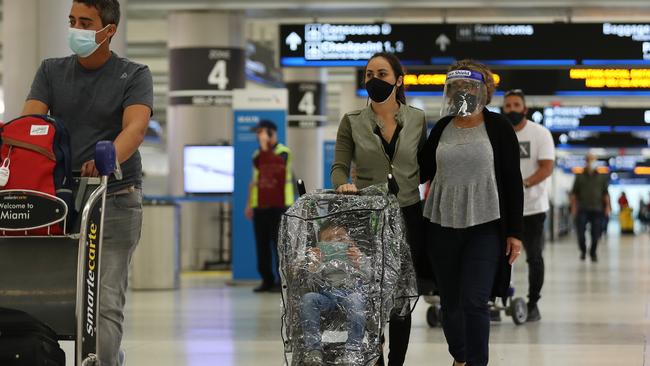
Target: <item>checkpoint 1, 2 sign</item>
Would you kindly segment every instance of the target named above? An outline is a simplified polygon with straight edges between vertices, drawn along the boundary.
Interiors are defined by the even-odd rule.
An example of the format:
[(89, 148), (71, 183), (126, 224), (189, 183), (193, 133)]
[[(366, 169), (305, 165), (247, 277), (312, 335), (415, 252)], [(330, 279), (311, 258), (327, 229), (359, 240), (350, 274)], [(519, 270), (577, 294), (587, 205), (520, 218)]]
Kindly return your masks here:
[(367, 59), (377, 52), (395, 53), (405, 65), (449, 65), (454, 59), (473, 58), (491, 65), (548, 66), (595, 65), (650, 65), (650, 24), (579, 23), (527, 24), (398, 24), (394, 23), (368, 24), (344, 24), (311, 23), (280, 25), (280, 60), (283, 67), (316, 66), (364, 66)]

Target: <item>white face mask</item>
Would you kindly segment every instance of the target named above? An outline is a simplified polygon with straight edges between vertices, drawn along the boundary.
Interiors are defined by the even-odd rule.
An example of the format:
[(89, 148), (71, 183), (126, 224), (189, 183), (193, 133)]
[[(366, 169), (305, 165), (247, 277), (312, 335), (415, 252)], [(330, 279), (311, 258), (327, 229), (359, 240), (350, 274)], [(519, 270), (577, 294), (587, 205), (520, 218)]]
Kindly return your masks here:
[(96, 34), (106, 29), (110, 25), (108, 25), (98, 31), (79, 29), (70, 27), (68, 33), (68, 42), (71, 49), (74, 53), (83, 58), (90, 56), (109, 38), (107, 37), (98, 44), (95, 40)]

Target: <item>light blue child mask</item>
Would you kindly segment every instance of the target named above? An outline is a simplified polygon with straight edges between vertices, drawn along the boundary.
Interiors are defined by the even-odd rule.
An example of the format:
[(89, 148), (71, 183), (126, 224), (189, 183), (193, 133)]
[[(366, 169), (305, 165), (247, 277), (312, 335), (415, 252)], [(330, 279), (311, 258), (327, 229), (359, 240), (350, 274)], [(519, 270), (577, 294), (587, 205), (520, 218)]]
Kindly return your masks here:
[(98, 44), (95, 40), (95, 35), (100, 32), (106, 29), (109, 25), (97, 31), (73, 28), (69, 28), (68, 35), (68, 42), (71, 49), (74, 53), (83, 58), (90, 56), (109, 38), (107, 37)]

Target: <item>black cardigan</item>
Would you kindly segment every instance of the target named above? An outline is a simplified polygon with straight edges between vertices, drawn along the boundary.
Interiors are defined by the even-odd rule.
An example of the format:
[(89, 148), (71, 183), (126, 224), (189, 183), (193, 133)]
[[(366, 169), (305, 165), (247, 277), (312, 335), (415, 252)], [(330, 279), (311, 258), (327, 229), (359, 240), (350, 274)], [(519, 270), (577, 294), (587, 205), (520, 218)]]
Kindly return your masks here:
[[(498, 191), (501, 218), (499, 220), (501, 230), (503, 250), (492, 293), (496, 297), (507, 297), (508, 289), (510, 285), (511, 267), (508, 263), (508, 258), (505, 254), (506, 242), (506, 237), (514, 237), (521, 240), (523, 227), (523, 184), (520, 170), (519, 143), (511, 124), (500, 114), (489, 111), (486, 107), (483, 112), (486, 130), (491, 144), (494, 156), (495, 174)], [(421, 182), (426, 182), (432, 180), (436, 173), (436, 152), (442, 133), (447, 125), (451, 122), (452, 117), (448, 116), (439, 120), (432, 130), (424, 146), (418, 154)], [(432, 241), (436, 238), (427, 238)]]

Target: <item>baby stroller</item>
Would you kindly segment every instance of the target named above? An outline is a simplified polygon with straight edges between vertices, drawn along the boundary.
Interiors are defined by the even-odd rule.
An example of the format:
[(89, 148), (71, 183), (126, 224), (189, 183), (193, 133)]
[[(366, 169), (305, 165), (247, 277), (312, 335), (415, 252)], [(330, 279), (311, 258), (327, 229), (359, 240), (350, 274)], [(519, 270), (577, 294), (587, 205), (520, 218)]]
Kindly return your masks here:
[(282, 283), (282, 330), (286, 365), (374, 365), (381, 353), (381, 335), (391, 312), (397, 308), (402, 315), (409, 313), (417, 296), (416, 284), (409, 249), (404, 236), (404, 225), (397, 200), (389, 191), (387, 184), (363, 188), (357, 195), (338, 195), (334, 191), (318, 190), (305, 195), (303, 186), (300, 199), (283, 215), (278, 244), (280, 272)]
[(510, 316), (516, 325), (521, 325), (525, 323), (528, 316), (528, 310), (526, 300), (520, 297), (514, 297), (515, 292), (515, 288), (511, 285), (508, 290), (508, 296), (504, 298), (501, 298), (501, 304), (498, 303), (498, 299), (488, 302), (491, 318), (494, 321), (501, 321), (500, 312), (504, 311), (506, 316)]

